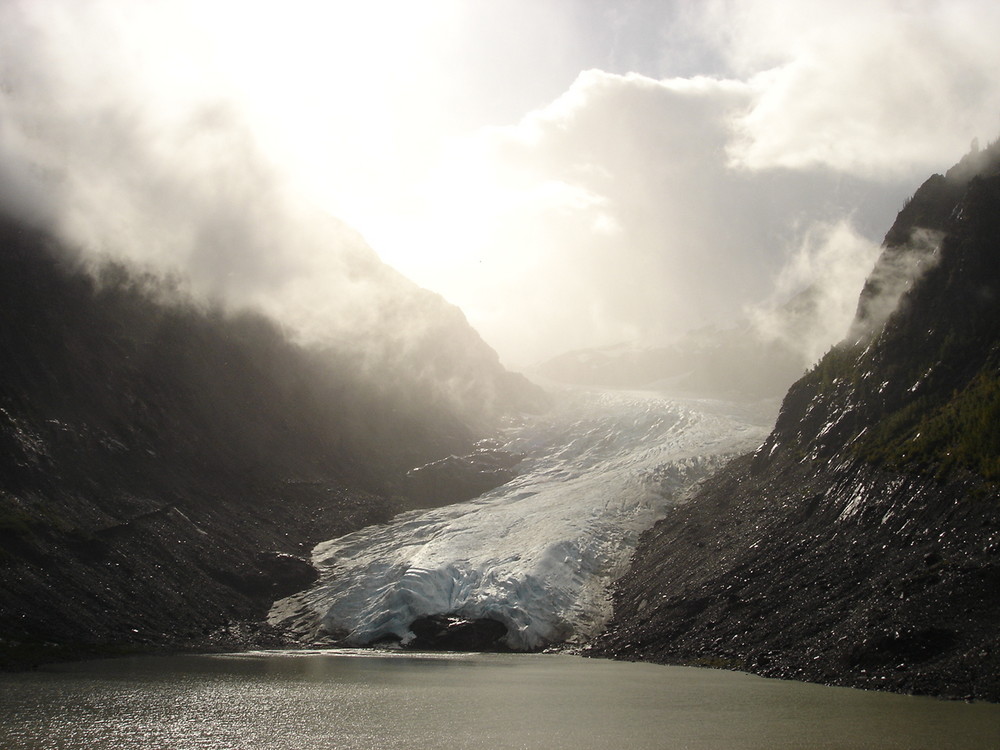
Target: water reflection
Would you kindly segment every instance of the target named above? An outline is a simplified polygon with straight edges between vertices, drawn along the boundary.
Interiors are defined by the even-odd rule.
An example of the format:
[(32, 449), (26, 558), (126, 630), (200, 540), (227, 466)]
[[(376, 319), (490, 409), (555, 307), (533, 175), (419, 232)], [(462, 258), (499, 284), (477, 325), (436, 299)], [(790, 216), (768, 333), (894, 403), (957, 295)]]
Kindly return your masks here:
[(843, 748), (1000, 748), (1000, 705), (974, 705), (769, 680), (736, 673), (598, 661), (560, 655), (423, 655), (344, 651), (301, 653), (277, 652), (219, 656), (148, 657), (58, 666), (33, 673), (0, 676), (0, 748), (86, 748), (300, 750), (364, 748)]

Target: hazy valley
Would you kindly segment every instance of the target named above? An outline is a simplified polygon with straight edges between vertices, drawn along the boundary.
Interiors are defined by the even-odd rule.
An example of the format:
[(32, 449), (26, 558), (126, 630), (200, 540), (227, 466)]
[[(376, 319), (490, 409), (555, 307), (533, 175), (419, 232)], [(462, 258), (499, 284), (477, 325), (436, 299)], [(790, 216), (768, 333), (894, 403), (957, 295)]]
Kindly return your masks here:
[[(992, 145), (924, 184), (899, 214), (860, 301), (850, 333), (789, 389), (770, 437), (770, 406), (584, 389), (550, 393), (507, 371), (452, 307), (389, 276), (425, 333), (418, 346), (387, 349), (381, 360), (348, 347), (295, 344), (267, 317), (200, 304), (156, 277), (113, 264), (88, 268), (47, 234), (8, 219), (3, 231), (5, 364), (3, 370), (3, 653), (9, 667), (74, 656), (164, 648), (235, 648), (265, 645), (369, 644), (389, 639), (422, 648), (531, 649), (570, 643), (595, 655), (726, 667), (823, 682), (997, 700), (995, 603), (983, 594), (998, 583), (996, 494), (998, 313), (997, 146)], [(720, 374), (739, 369), (748, 351), (705, 338), (712, 354), (690, 359), (685, 391), (710, 359)], [(706, 395), (738, 393), (718, 379), (702, 383)], [(674, 364), (640, 377), (668, 381)], [(755, 351), (756, 361), (787, 369), (776, 357)], [(463, 500), (471, 502), (423, 511), (410, 509)], [(307, 589), (279, 604), (264, 623), (271, 602)], [(719, 468), (735, 451), (750, 452)]]

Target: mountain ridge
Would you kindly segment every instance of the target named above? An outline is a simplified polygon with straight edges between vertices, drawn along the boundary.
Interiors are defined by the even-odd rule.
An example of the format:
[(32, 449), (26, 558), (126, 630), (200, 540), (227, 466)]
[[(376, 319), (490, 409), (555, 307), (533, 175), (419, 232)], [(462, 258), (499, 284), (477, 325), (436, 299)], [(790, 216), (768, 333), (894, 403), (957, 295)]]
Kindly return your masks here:
[(848, 336), (788, 390), (773, 432), (755, 453), (737, 459), (643, 537), (629, 573), (616, 584), (613, 622), (591, 651), (596, 655), (661, 662), (706, 664), (831, 684), (1000, 701), (1000, 604), (986, 592), (1000, 590), (1000, 512), (997, 459), (1000, 454), (1000, 175), (1000, 144), (970, 154), (945, 175), (928, 179), (901, 212), (888, 234), (876, 270), (892, 267), (906, 253), (916, 262), (902, 264), (909, 275), (887, 286), (899, 303), (883, 321), (873, 301), (887, 288), (874, 272), (859, 301), (859, 312)]
[(116, 262), (85, 269), (78, 255), (43, 231), (6, 216), (0, 223), (0, 584), (0, 663), (15, 667), (59, 657), (186, 645), (236, 648), (271, 637), (261, 624), (270, 602), (307, 584), (316, 573), (301, 557), (318, 541), (387, 519), (396, 512), (432, 501), (428, 493), (408, 498), (407, 470), (455, 454), (472, 453), (504, 413), (541, 406), (545, 397), (524, 379), (501, 368), (498, 358), (445, 303), (420, 290), (410, 317), (424, 326), (413, 349), (390, 351), (391, 357), (362, 361), (358, 352), (296, 344), (264, 314), (226, 310), (179, 295), (170, 281)]

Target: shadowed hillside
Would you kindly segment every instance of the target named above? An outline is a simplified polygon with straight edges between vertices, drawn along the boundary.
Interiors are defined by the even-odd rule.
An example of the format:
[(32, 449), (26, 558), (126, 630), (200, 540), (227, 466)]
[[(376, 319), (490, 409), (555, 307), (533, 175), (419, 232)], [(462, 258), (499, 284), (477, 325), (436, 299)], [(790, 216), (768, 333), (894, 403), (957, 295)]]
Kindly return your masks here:
[(422, 290), (424, 333), (417, 348), (372, 361), (338, 349), (307, 349), (288, 341), (276, 325), (253, 313), (229, 313), (183, 299), (170, 282), (111, 264), (85, 274), (75, 256), (43, 233), (6, 218), (0, 224), (0, 595), (0, 654), (17, 664), (59, 655), (164, 644), (239, 644), (260, 636), (250, 632), (271, 601), (307, 585), (314, 571), (292, 555), (306, 555), (314, 543), (381, 520), (414, 503), (405, 496), (408, 469), (454, 454), (468, 453), (504, 412), (538, 406), (543, 398), (528, 382), (507, 372), (457, 311)]

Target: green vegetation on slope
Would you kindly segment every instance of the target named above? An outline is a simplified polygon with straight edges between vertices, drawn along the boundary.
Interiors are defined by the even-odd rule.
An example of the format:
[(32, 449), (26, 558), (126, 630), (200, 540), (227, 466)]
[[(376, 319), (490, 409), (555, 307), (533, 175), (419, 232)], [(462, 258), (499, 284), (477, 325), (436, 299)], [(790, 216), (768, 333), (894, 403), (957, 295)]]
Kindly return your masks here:
[(944, 478), (960, 471), (971, 471), (991, 482), (1000, 481), (1000, 371), (995, 368), (981, 370), (963, 389), (955, 391), (948, 399), (936, 402), (928, 397), (917, 398), (887, 417), (874, 429), (872, 434), (858, 449), (866, 460), (899, 468), (910, 467)]

